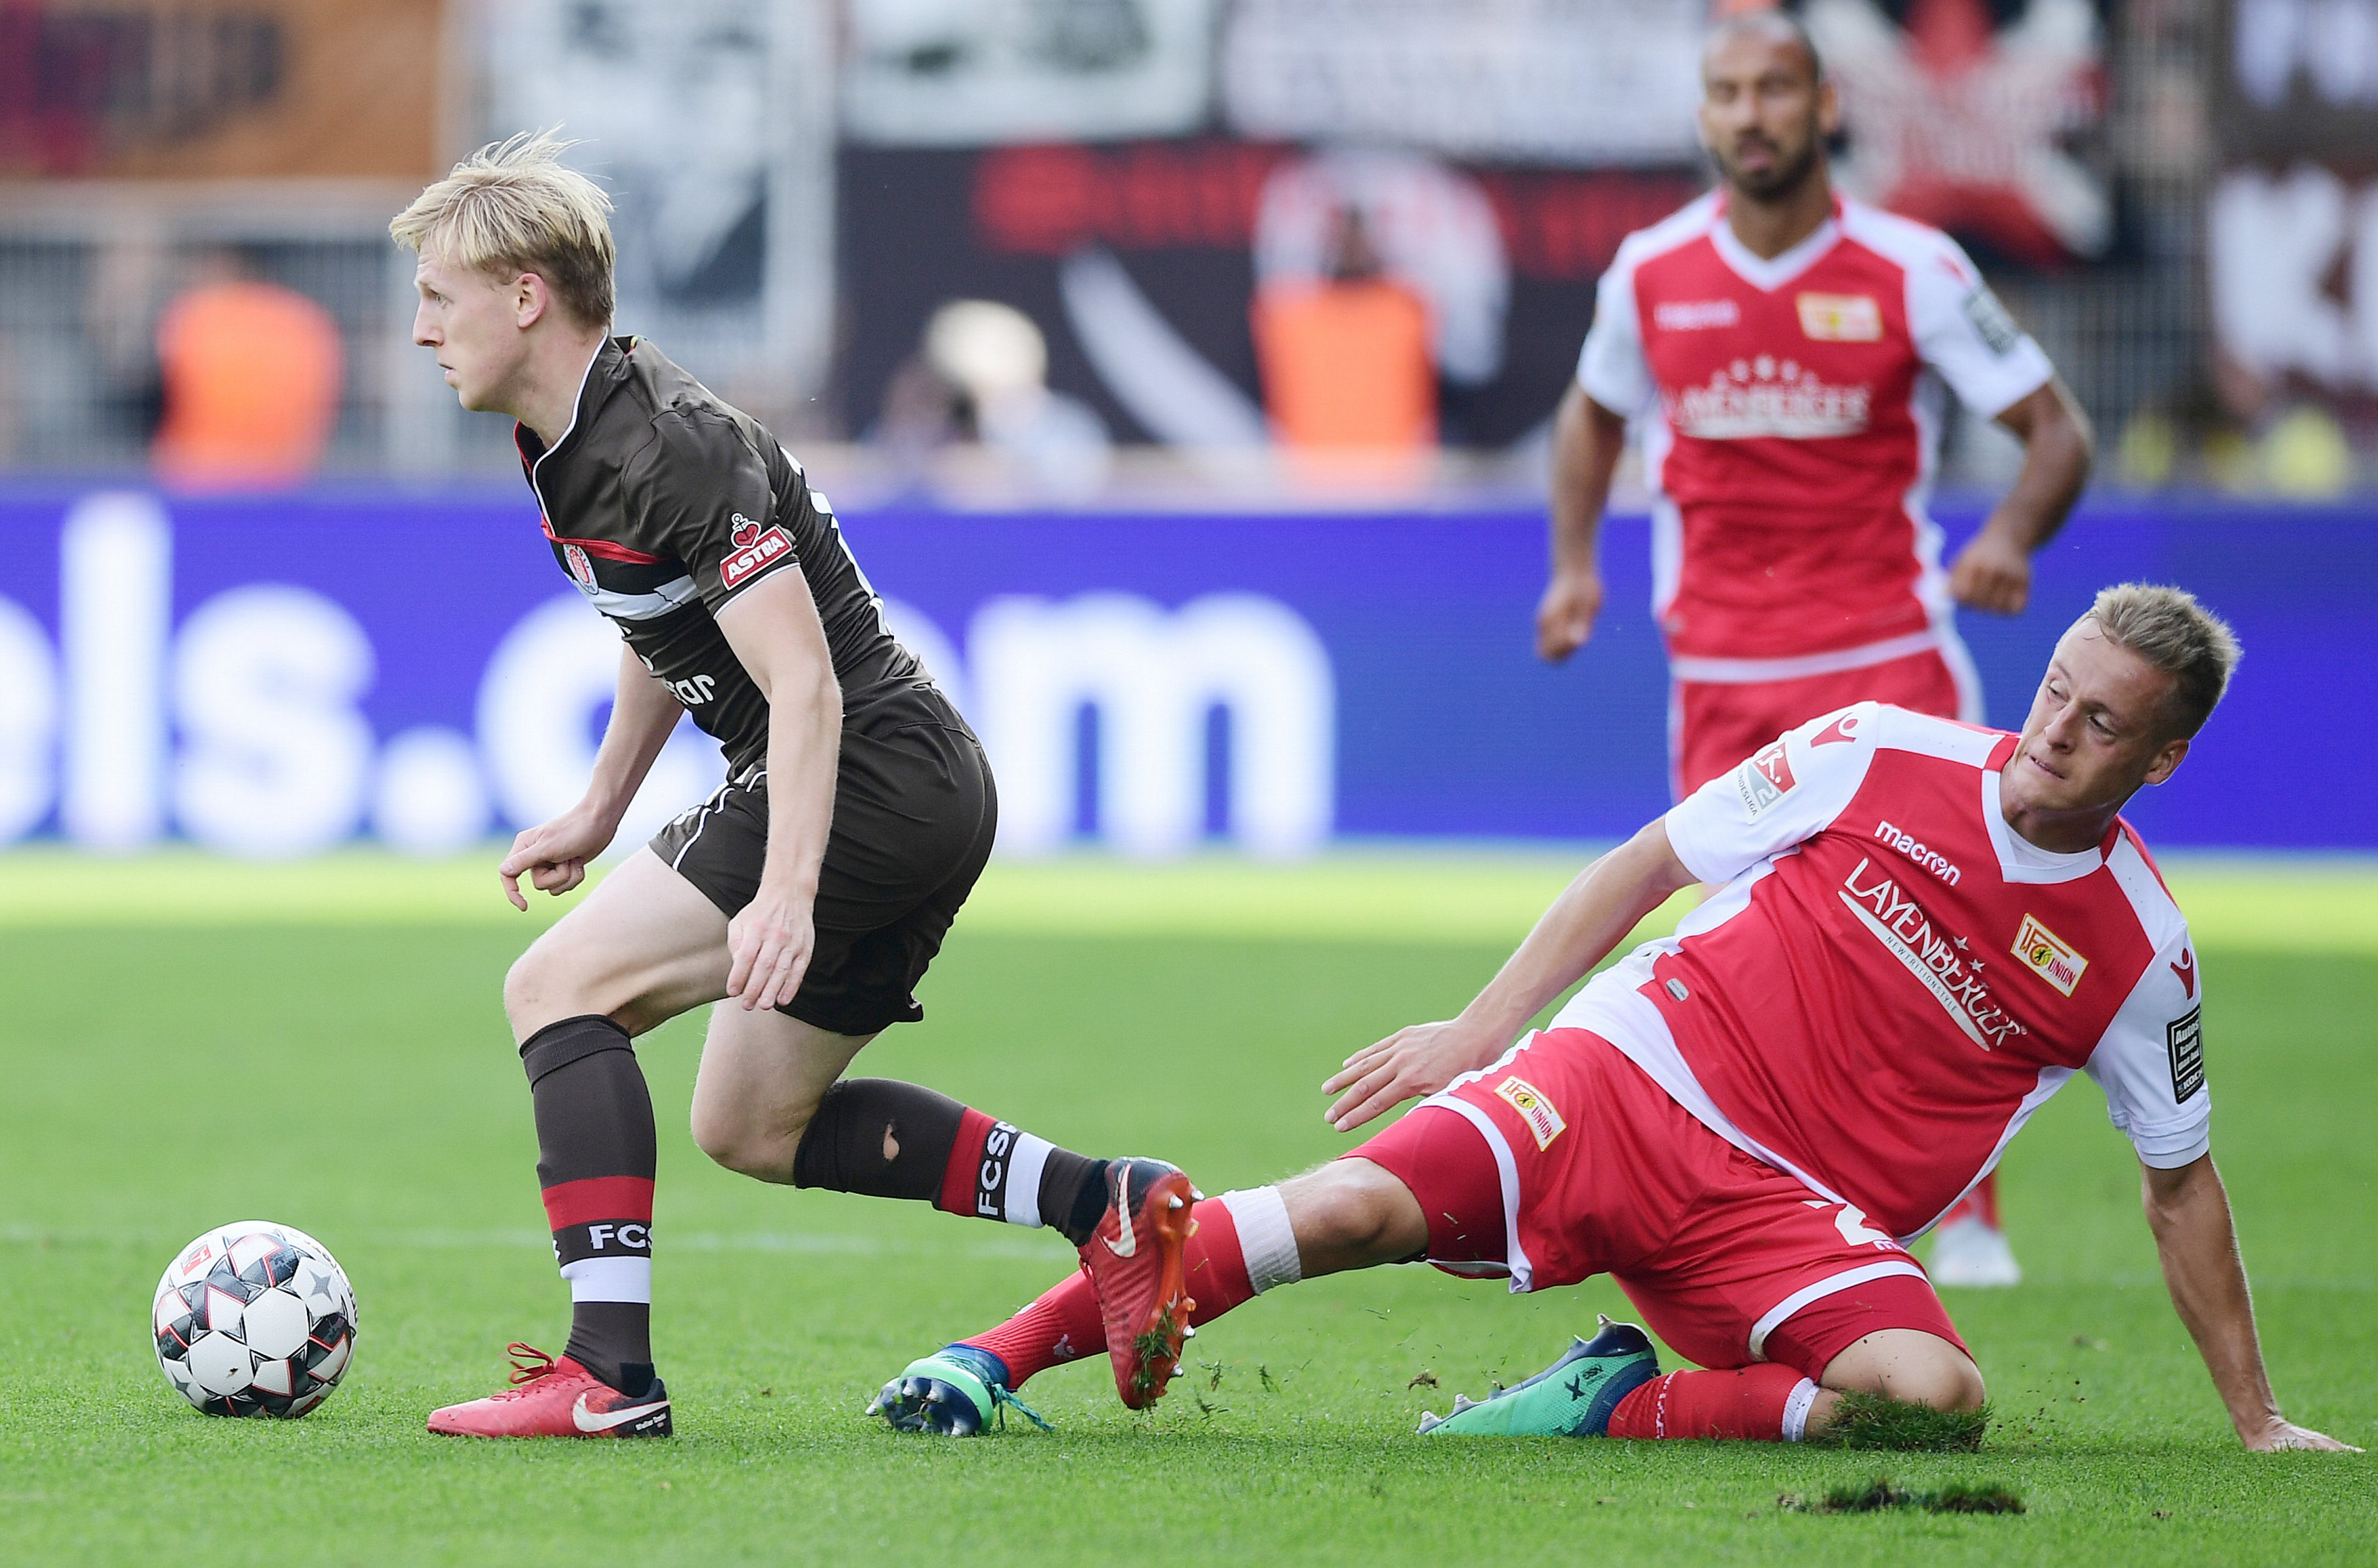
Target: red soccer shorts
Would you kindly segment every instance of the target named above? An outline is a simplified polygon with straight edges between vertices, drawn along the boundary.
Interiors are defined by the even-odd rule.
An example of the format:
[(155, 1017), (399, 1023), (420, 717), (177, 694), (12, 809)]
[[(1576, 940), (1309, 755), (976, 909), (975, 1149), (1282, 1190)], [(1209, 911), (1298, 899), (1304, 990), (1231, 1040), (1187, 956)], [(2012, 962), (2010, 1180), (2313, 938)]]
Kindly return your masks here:
[(1723, 774), (1784, 733), (1815, 717), (1860, 701), (1876, 700), (1940, 717), (1979, 719), (1962, 711), (1960, 688), (1947, 658), (1938, 650), (1928, 650), (1880, 664), (1789, 680), (1735, 683), (1679, 680), (1675, 683), (1672, 711), (1672, 748), (1678, 800), (1710, 779)]
[(1853, 1207), (1820, 1198), (1794, 1178), (1735, 1148), (1690, 1115), (1607, 1040), (1574, 1028), (1542, 1032), (1490, 1070), (1467, 1076), (1347, 1155), (1374, 1161), (1407, 1184), (1429, 1216), (1429, 1262), (1456, 1274), (1510, 1274), (1520, 1290), (1573, 1284), (1597, 1274), (1611, 1274), (1661, 1339), (1695, 1363), (1718, 1370), (1775, 1360), (1820, 1381), (1831, 1361), (1860, 1337), (1885, 1328), (1915, 1328), (1964, 1347), (1919, 1264)]

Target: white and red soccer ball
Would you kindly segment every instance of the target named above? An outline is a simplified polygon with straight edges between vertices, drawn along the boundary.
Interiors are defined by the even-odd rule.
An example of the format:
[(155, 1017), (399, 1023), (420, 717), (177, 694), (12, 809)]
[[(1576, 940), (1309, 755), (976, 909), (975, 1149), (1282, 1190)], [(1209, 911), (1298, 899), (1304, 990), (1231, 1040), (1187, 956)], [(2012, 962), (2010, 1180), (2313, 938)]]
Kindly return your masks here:
[(153, 1299), (152, 1326), (158, 1359), (168, 1382), (196, 1407), (212, 1416), (301, 1418), (327, 1398), (351, 1363), (355, 1332), (355, 1301), (350, 1280), (326, 1248), (300, 1230), (270, 1222), (245, 1221), (209, 1230), (191, 1242), (166, 1270)]

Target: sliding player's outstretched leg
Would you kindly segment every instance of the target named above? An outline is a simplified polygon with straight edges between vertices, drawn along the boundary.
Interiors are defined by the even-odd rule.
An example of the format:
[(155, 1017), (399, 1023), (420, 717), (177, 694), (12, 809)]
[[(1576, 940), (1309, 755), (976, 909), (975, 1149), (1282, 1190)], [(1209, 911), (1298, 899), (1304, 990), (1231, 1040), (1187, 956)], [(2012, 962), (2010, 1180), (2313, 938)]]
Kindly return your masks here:
[[(967, 1436), (982, 1431), (1012, 1406), (1044, 1428), (1047, 1423), (1015, 1396), (1015, 1388), (1047, 1366), (1108, 1349), (1120, 1397), (1128, 1408), (1142, 1408), (1159, 1399), (1178, 1368), (1200, 1303), (1189, 1293), (1193, 1273), (1212, 1279), (1210, 1316), (1246, 1298), (1244, 1264), (1217, 1263), (1218, 1253), (1236, 1259), (1236, 1228), (1227, 1206), (1204, 1200), (1177, 1167), (1158, 1160), (1132, 1157), (1106, 1163), (1100, 1185), (1106, 1203), (1090, 1236), (1078, 1243), (1082, 1268), (997, 1330), (918, 1359), (881, 1390), (867, 1413), (883, 1415), (895, 1430)], [(1218, 1277), (1226, 1271), (1234, 1275), (1235, 1287)]]
[[(1398, 1179), (1365, 1159), (1348, 1156), (1279, 1185), (1235, 1191), (1171, 1209), (1173, 1168), (1154, 1161), (1118, 1162), (1161, 1173), (1119, 1185), (1138, 1202), (1136, 1216), (1185, 1215), (1191, 1223), (1179, 1249), (1179, 1296), (1168, 1291), (1169, 1269), (1145, 1264), (1129, 1272), (1098, 1263), (1100, 1242), (1085, 1248), (1083, 1271), (1066, 1277), (1008, 1321), (915, 1361), (878, 1394), (868, 1413), (883, 1415), (896, 1430), (970, 1436), (989, 1428), (1024, 1383), (1047, 1369), (1106, 1351), (1113, 1365), (1119, 1395), (1134, 1409), (1155, 1402), (1180, 1367), (1181, 1339), (1262, 1292), (1305, 1278), (1411, 1256), (1423, 1248), (1428, 1230), (1418, 1202)], [(1098, 1234), (1121, 1240), (1123, 1213), (1111, 1201)], [(1169, 1305), (1177, 1334), (1152, 1328)], [(1146, 1230), (1135, 1229), (1135, 1251)]]

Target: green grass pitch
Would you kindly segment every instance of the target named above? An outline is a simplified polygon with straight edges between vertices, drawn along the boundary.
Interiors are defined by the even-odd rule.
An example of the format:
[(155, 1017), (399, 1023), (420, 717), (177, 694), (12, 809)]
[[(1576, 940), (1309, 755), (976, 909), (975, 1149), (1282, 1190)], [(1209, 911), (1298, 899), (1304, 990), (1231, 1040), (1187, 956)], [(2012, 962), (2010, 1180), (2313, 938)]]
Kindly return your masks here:
[[(1256, 1301), (1199, 1336), (1189, 1379), (1150, 1416), (1122, 1411), (1101, 1361), (1051, 1372), (1027, 1393), (1059, 1428), (962, 1442), (895, 1437), (859, 1415), (871, 1391), (915, 1355), (1004, 1314), (1072, 1265), (1062, 1241), (895, 1204), (760, 1186), (707, 1166), (683, 1131), (700, 1020), (679, 1020), (643, 1048), (661, 1118), (657, 1355), (678, 1401), (679, 1436), (667, 1443), (470, 1444), (424, 1434), (427, 1408), (496, 1387), (508, 1339), (560, 1347), (567, 1317), (536, 1209), (530, 1108), (498, 1007), (498, 981), (533, 927), (493, 904), (485, 872), (353, 859), (270, 873), (171, 857), (111, 867), (19, 854), (0, 868), (0, 1561), (32, 1562), (570, 1563), (1224, 1562), (2338, 1562), (2378, 1560), (2378, 1474), (2370, 1456), (2242, 1454), (2165, 1298), (2137, 1204), (2135, 1164), (2084, 1080), (2037, 1118), (2004, 1167), (2005, 1208), (2030, 1279), (2014, 1291), (1949, 1293), (2002, 1418), (1977, 1455), (1880, 1457), (1749, 1444), (1419, 1442), (1417, 1414), (1534, 1370), (1622, 1297), (1604, 1282), (1526, 1298), (1411, 1267), (1321, 1282)], [(1212, 1191), (1282, 1176), (1350, 1145), (1322, 1124), (1318, 1081), (1352, 1047), (1463, 1002), (1566, 874), (1549, 859), (1369, 856), (1295, 870), (998, 867), (925, 986), (930, 1019), (871, 1047), (864, 1071), (921, 1080), (1086, 1151), (1169, 1155)], [(2216, 1151), (2237, 1203), (2275, 1382), (2290, 1415), (2353, 1442), (2378, 1446), (2378, 896), (2367, 873), (2207, 868), (2179, 882), (2203, 940)], [(252, 1215), (301, 1225), (338, 1251), (362, 1301), (355, 1368), (328, 1406), (296, 1424), (209, 1420), (171, 1394), (145, 1343), (149, 1292), (177, 1244), (207, 1226)], [(2000, 1483), (2023, 1494), (2022, 1516), (1792, 1513), (1776, 1499), (1862, 1485), (1881, 1472), (1912, 1491)]]

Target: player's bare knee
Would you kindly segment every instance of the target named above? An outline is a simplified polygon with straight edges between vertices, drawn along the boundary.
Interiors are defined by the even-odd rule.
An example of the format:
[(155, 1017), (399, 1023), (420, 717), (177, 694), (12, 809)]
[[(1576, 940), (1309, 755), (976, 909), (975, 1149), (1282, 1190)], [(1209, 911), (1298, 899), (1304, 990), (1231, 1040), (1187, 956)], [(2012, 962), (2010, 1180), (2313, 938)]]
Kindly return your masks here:
[(524, 1038), (539, 1028), (566, 1018), (592, 1014), (609, 1017), (632, 1035), (642, 1035), (666, 1020), (672, 1012), (651, 1006), (646, 999), (627, 993), (634, 987), (616, 976), (592, 973), (584, 959), (547, 934), (520, 956), (506, 974), (502, 994), (507, 1017), (517, 1037)]
[(1401, 1181), (1375, 1163), (1360, 1158), (1338, 1159), (1280, 1186), (1307, 1276), (1400, 1259), (1426, 1248), (1426, 1223), (1416, 1200)]
[(546, 970), (548, 966), (538, 945), (534, 945), (510, 964), (502, 986), (502, 999), (507, 1017), (517, 1035), (524, 1035), (564, 1015), (544, 1016), (549, 1010), (544, 1001), (548, 988)]
[(732, 1107), (722, 1109), (697, 1101), (691, 1112), (691, 1131), (697, 1146), (715, 1163), (731, 1171), (779, 1185), (791, 1183), (794, 1160), (807, 1119), (787, 1129), (764, 1125), (749, 1112)]
[(1890, 1328), (1868, 1334), (1846, 1348), (1831, 1362), (1820, 1381), (1826, 1388), (1845, 1392), (1867, 1392), (1944, 1410), (1970, 1410), (1980, 1406), (1987, 1394), (1979, 1369), (1957, 1345), (1932, 1333), (1908, 1328)]
[(1971, 1360), (1943, 1343), (1938, 1353), (1905, 1358), (1893, 1364), (1885, 1374), (1881, 1392), (1893, 1398), (1942, 1410), (1966, 1411), (1980, 1407), (1986, 1397), (1986, 1390), (1980, 1372)]

